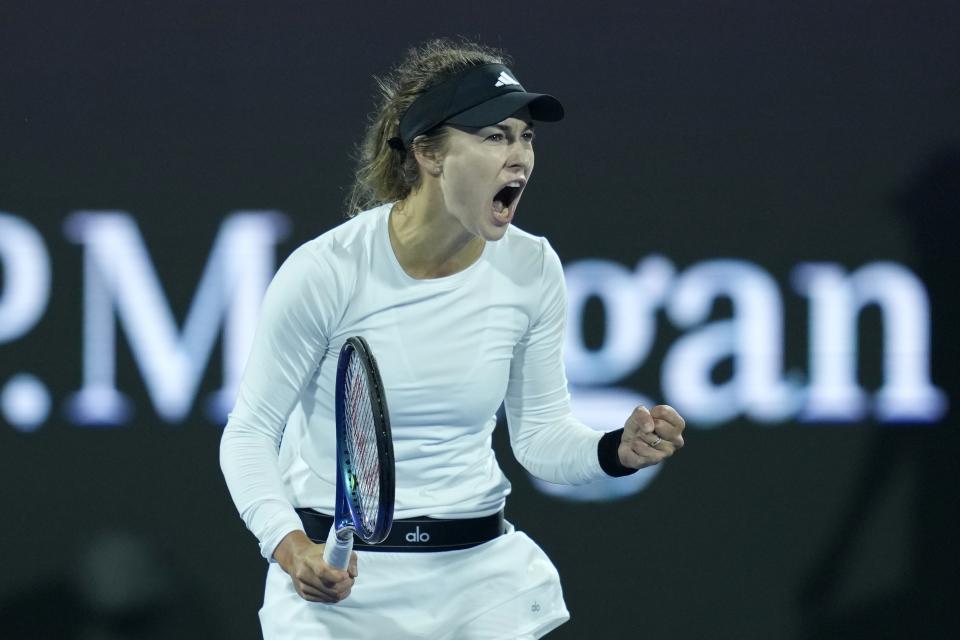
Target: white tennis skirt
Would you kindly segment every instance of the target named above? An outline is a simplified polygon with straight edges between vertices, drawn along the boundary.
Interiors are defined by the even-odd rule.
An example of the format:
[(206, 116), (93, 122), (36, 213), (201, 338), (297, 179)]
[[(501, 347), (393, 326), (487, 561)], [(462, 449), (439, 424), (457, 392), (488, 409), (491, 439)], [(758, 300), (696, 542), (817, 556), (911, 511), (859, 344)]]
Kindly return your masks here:
[(358, 552), (358, 575), (349, 598), (335, 604), (312, 603), (301, 598), (296, 592), (289, 577), (277, 563), (271, 563), (267, 574), (264, 603), (259, 615), (265, 640), (322, 639), (351, 640), (522, 640), (539, 638), (569, 619), (556, 569), (542, 550), (527, 536), (508, 525), (508, 533), (482, 545), (465, 550), (427, 553)]

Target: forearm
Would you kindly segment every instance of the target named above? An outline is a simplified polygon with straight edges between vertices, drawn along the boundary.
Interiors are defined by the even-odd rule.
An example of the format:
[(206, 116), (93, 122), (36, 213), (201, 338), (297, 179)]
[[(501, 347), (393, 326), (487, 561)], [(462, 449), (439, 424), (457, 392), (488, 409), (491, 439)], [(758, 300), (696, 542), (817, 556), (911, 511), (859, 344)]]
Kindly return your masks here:
[(293, 531), (302, 531), (302, 525), (284, 489), (278, 462), (278, 441), (264, 433), (251, 428), (231, 417), (221, 439), (220, 456), (221, 467), (232, 498), (245, 524), (259, 540), (261, 552), (269, 560), (282, 539)]
[(594, 481), (605, 476), (598, 455), (598, 444), (603, 434), (585, 425), (568, 413), (565, 417), (542, 422), (532, 421), (528, 415), (523, 419), (515, 417), (511, 429), (511, 440), (514, 452), (519, 462), (533, 475), (548, 482), (576, 485)]

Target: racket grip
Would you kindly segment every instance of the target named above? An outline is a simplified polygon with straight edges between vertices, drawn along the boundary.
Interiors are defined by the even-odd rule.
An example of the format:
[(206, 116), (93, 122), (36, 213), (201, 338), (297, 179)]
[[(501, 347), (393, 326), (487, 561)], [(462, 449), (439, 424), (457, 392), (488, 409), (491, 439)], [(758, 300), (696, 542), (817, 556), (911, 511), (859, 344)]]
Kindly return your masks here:
[(352, 531), (348, 531), (346, 540), (341, 540), (336, 531), (335, 526), (331, 526), (331, 528), (327, 538), (323, 557), (327, 565), (340, 570), (346, 570), (348, 566), (353, 546), (354, 537)]

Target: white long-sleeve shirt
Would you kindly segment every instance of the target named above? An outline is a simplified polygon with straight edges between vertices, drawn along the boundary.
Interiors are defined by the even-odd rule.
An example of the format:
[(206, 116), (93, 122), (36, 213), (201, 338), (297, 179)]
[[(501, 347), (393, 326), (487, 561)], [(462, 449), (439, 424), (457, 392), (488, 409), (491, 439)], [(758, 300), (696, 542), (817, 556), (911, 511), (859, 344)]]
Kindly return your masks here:
[(579, 484), (603, 477), (596, 446), (602, 434), (577, 421), (571, 414), (562, 356), (566, 292), (560, 260), (547, 241), (511, 226), (501, 240), (487, 243), (480, 258), (463, 271), (443, 278), (417, 280), (403, 271), (388, 239), (389, 204), (363, 213), (298, 248), (283, 264), (269, 287), (236, 404), (222, 437), (220, 459), (230, 493), (247, 527), (256, 535), (267, 560), (284, 536), (303, 527), (293, 507), (307, 507), (333, 514), (335, 485), (334, 393), (337, 359), (341, 345), (352, 335), (364, 336), (378, 362), (390, 412), (396, 463), (396, 516), (476, 517), (500, 510), (511, 487), (497, 463), (490, 443), (498, 409), (504, 403), (513, 451), (521, 464), (536, 476), (555, 483)]

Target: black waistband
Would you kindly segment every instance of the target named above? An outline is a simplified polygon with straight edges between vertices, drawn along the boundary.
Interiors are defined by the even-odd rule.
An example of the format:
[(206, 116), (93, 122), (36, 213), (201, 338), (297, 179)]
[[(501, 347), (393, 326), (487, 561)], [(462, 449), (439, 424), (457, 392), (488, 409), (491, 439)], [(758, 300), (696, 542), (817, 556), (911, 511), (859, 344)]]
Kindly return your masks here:
[[(465, 549), (482, 544), (502, 535), (505, 531), (503, 511), (485, 517), (466, 519), (444, 519), (423, 517), (394, 520), (390, 534), (382, 543), (374, 545), (368, 544), (355, 537), (354, 546), (357, 550), (387, 552), (432, 552)], [(333, 517), (308, 509), (296, 509), (308, 537), (316, 543), (325, 543), (333, 521)]]

